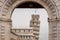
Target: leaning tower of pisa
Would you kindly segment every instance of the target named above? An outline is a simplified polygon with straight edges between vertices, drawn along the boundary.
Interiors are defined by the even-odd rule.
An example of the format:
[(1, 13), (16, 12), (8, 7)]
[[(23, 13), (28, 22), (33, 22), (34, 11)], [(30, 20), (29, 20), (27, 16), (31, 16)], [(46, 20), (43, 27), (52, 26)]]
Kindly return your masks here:
[(40, 19), (39, 15), (34, 15), (33, 13), (32, 18), (30, 22), (30, 27), (34, 28), (33, 29), (33, 33), (34, 35), (36, 40), (40, 39), (39, 38), (39, 34), (40, 28), (40, 22), (39, 17)]

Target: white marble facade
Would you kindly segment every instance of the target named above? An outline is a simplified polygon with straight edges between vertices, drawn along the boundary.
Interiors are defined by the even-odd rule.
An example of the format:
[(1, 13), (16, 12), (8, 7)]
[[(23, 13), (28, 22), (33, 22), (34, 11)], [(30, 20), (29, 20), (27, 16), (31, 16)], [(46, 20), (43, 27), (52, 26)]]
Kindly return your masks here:
[[(1, 29), (2, 29), (2, 26), (4, 26), (4, 31), (6, 35), (3, 35), (6, 36), (4, 37), (5, 39), (2, 40), (10, 40), (10, 37), (7, 36), (11, 36), (9, 35), (11, 30), (10, 30), (12, 26), (12, 24), (11, 24), (12, 21), (11, 21), (11, 15), (12, 15), (12, 13), (15, 7), (17, 7), (17, 5), (20, 5), (22, 2), (26, 2), (26, 1), (33, 1), (34, 2), (34, 1), (42, 5), (47, 10), (48, 16), (49, 18), (48, 18), (48, 23), (49, 23), (49, 37), (48, 37), (49, 39), (48, 40), (60, 40), (60, 0), (0, 0), (0, 40), (1, 40)], [(3, 25), (2, 25), (3, 24)], [(6, 29), (5, 28), (6, 28)], [(5, 37), (6, 37), (6, 38)]]

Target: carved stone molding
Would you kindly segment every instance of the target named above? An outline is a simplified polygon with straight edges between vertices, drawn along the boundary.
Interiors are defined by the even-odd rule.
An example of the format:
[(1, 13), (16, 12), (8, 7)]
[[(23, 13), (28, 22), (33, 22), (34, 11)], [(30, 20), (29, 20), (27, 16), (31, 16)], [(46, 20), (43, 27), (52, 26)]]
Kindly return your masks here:
[(50, 19), (48, 17), (48, 22), (55, 22), (58, 21), (56, 22), (60, 21), (60, 18)]
[[(52, 31), (54, 28), (53, 27), (56, 27), (57, 28), (57, 32), (56, 32), (57, 33), (57, 37), (56, 37), (57, 39), (56, 40), (60, 40), (58, 35), (59, 35), (59, 27), (60, 27), (60, 0), (29, 0), (29, 1), (33, 1), (34, 2), (34, 1), (37, 1), (37, 3), (41, 4), (47, 10), (47, 13), (49, 17), (48, 22), (49, 22), (49, 29), (50, 29), (50, 33), (52, 34)], [(3, 25), (6, 22), (6, 25), (5, 26), (8, 25), (6, 28), (9, 26), (10, 27), (11, 25), (8, 25), (8, 23), (7, 22), (11, 22), (11, 15), (12, 15), (12, 13), (17, 5), (20, 5), (22, 2), (28, 1), (28, 0), (0, 0), (0, 20), (2, 22)], [(53, 39), (50, 39), (50, 40), (53, 40)], [(10, 40), (7, 38), (8, 40)], [(54, 23), (56, 23), (54, 24)], [(3, 22), (4, 22), (4, 23)], [(12, 24), (12, 23), (11, 23)], [(56, 24), (56, 25), (55, 24)], [(1, 25), (0, 25), (1, 26)], [(9, 28), (10, 29), (10, 28)], [(52, 29), (52, 30), (51, 30)], [(7, 31), (8, 32), (8, 31)], [(10, 31), (9, 31), (10, 32)], [(6, 33), (7, 34), (7, 33)], [(50, 35), (50, 34), (49, 35)], [(9, 36), (9, 35), (8, 35)], [(49, 36), (50, 37), (50, 36)], [(52, 36), (51, 36), (52, 37)]]
[[(11, 13), (13, 11), (14, 8), (12, 9), (12, 11), (10, 12), (10, 9), (11, 9), (12, 5), (14, 5), (16, 1), (16, 3), (19, 3), (17, 1), (21, 1), (21, 0), (4, 0), (4, 1), (3, 0), (0, 0), (0, 2), (1, 4), (0, 4), (0, 7), (1, 9), (0, 9), (0, 15), (3, 16), (3, 18), (5, 17), (5, 18), (7, 18), (8, 13), (9, 13), (9, 15), (11, 15)], [(51, 18), (55, 18), (58, 17), (58, 15), (59, 14), (57, 10), (56, 3), (55, 3), (55, 0), (42, 0), (48, 6), (45, 8), (47, 10), (49, 9), (50, 10), (48, 14), (51, 16)], [(24, 0), (22, 0), (23, 2)], [(11, 17), (9, 16), (9, 18)], [(42, 4), (42, 5), (44, 5)], [(47, 8), (49, 8), (47, 9)], [(27, 0), (26, 0), (27, 1)], [(34, 0), (33, 0), (34, 1)], [(39, 1), (39, 0), (38, 1)], [(10, 12), (10, 13), (9, 12)]]

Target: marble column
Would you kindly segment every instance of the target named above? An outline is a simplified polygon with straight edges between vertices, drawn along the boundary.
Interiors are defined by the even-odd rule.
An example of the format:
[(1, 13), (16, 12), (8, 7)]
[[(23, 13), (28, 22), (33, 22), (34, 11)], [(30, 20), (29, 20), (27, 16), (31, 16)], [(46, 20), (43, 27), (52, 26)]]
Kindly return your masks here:
[(10, 40), (10, 31), (12, 27), (12, 21), (10, 20), (0, 20), (0, 40)]
[(48, 19), (49, 27), (49, 38), (47, 39), (52, 40), (60, 40), (60, 19), (56, 19), (58, 18), (54, 19)]

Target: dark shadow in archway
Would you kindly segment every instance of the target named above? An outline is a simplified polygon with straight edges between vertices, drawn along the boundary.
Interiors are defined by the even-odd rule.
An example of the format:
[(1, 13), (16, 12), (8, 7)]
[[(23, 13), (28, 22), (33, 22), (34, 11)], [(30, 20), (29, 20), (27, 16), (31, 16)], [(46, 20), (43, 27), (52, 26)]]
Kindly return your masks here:
[(30, 2), (24, 2), (17, 6), (16, 8), (44, 8), (44, 7), (36, 2), (32, 2), (28, 1)]

